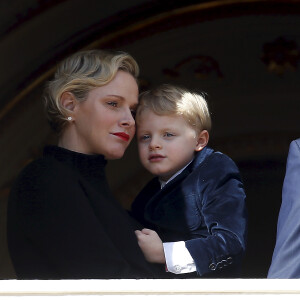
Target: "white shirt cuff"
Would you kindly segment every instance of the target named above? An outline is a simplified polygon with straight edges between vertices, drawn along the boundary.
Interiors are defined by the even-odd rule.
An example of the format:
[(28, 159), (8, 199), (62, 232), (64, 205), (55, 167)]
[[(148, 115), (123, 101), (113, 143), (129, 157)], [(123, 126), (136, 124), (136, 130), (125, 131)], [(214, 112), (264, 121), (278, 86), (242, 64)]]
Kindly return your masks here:
[(188, 273), (196, 271), (196, 267), (194, 261), (189, 252), (185, 246), (185, 242), (183, 241), (179, 241), (181, 242), (177, 242), (163, 243), (164, 250), (167, 268), (169, 272), (171, 272), (175, 274), (179, 274)]

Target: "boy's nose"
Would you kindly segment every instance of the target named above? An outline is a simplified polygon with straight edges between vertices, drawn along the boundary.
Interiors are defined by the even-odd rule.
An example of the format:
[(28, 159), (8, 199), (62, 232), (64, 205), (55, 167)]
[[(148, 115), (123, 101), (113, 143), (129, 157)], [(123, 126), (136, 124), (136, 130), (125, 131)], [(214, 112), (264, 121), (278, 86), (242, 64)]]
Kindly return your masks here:
[(161, 146), (159, 142), (155, 140), (152, 140), (150, 144), (149, 145), (150, 150), (154, 150), (161, 149)]

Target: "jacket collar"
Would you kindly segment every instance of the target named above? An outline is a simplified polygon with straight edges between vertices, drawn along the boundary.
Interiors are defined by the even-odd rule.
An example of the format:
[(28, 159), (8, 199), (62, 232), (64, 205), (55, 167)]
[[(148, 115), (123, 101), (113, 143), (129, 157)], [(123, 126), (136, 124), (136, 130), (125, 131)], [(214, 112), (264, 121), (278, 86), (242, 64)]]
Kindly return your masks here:
[[(203, 163), (207, 157), (209, 157), (214, 151), (210, 147), (206, 147), (196, 154), (194, 159), (182, 172), (169, 182), (161, 189), (158, 187), (160, 186), (158, 178), (154, 178), (152, 184), (156, 186), (156, 190), (153, 194), (152, 198), (150, 198), (147, 204), (147, 209), (144, 216), (146, 220), (150, 220), (154, 221), (156, 214), (155, 212), (157, 207), (161, 205), (160, 201), (162, 197), (175, 187), (195, 169)], [(168, 199), (171, 201), (173, 199)]]
[(206, 147), (201, 150), (202, 151), (197, 152), (192, 162), (188, 164), (188, 166), (179, 174), (166, 184), (162, 190), (166, 189), (170, 187), (171, 187), (178, 182), (183, 178), (187, 177), (192, 171), (202, 164), (204, 160), (214, 152), (213, 149), (209, 148), (210, 147)]

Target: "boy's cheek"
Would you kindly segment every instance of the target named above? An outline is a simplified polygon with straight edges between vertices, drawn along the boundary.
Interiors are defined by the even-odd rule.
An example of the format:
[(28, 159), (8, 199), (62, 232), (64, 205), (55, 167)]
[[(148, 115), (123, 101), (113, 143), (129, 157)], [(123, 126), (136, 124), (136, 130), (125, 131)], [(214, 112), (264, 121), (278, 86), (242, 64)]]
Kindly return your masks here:
[(144, 144), (140, 143), (138, 143), (138, 150), (140, 154), (145, 155), (147, 149)]
[(139, 145), (138, 146), (138, 151), (139, 157), (142, 163), (143, 162), (145, 161), (147, 156), (147, 152), (146, 152), (145, 148)]

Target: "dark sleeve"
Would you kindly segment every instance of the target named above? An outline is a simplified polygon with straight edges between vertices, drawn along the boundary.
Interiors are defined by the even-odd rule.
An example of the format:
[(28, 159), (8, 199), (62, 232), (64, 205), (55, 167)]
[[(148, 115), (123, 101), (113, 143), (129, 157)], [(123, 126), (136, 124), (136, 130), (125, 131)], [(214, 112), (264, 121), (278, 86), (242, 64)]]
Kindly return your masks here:
[[(10, 201), (8, 230), (9, 244), (13, 260), (15, 256), (17, 264), (21, 264), (21, 273), (28, 277), (38, 278), (43, 277), (52, 277), (61, 279), (72, 278), (132, 278), (136, 278), (139, 273), (134, 270), (123, 257), (122, 250), (117, 248), (107, 233), (106, 228), (110, 224), (102, 224), (91, 208), (89, 200), (83, 187), (73, 174), (47, 166), (32, 164), (20, 177), (12, 193)], [(28, 254), (28, 259), (32, 260), (32, 265), (39, 263), (44, 264), (45, 269), (50, 268), (49, 272), (33, 266), (28, 268), (39, 274), (29, 274), (24, 270), (26, 266), (24, 254), (29, 253), (28, 247), (34, 251), (36, 259)], [(116, 232), (118, 229), (118, 220), (112, 220), (111, 225), (116, 224)]]
[(155, 230), (156, 229), (153, 223), (147, 222), (144, 217), (145, 209), (146, 206), (148, 202), (154, 195), (160, 191), (160, 185), (158, 180), (157, 177), (156, 177), (146, 184), (146, 185), (139, 193), (134, 200), (131, 206), (131, 208), (130, 215), (141, 224), (145, 227), (151, 229)]
[(197, 268), (197, 272), (201, 275), (213, 271), (222, 269), (228, 266), (240, 264), (241, 258), (245, 250), (245, 244), (247, 225), (247, 216), (245, 204), (245, 193), (238, 169), (232, 160), (222, 154), (214, 154), (205, 166), (206, 169), (205, 176), (199, 176), (197, 185), (202, 186), (202, 196), (201, 201), (198, 205), (208, 230), (208, 236), (205, 238), (198, 238), (186, 241), (186, 246), (194, 260)]

